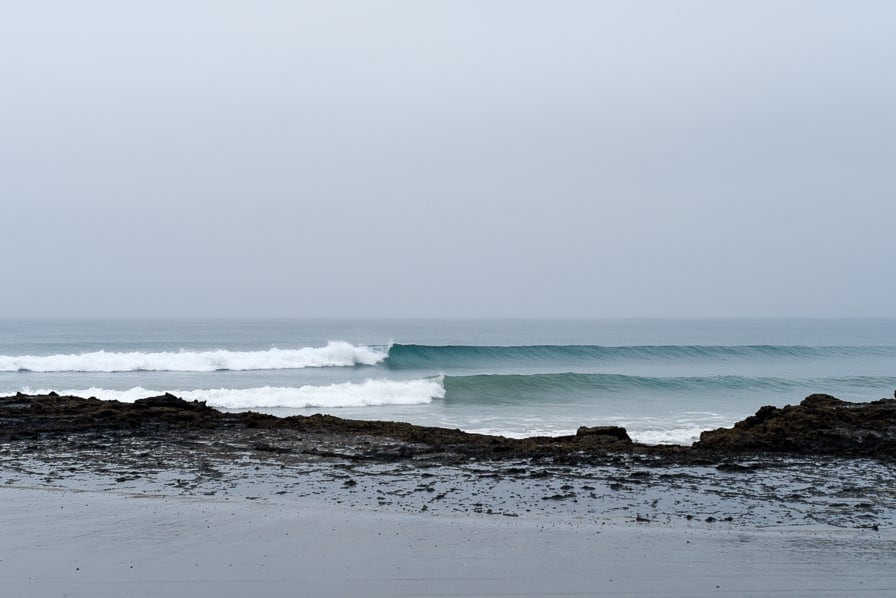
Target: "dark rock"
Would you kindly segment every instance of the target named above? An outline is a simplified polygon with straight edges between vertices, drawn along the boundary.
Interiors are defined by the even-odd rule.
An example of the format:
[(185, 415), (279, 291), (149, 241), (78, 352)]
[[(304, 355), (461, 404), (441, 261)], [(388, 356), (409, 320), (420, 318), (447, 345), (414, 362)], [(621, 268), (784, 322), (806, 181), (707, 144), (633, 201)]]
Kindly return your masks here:
[(754, 471), (757, 467), (750, 465), (742, 465), (737, 463), (729, 462), (719, 464), (716, 468), (717, 470), (727, 472), (750, 472)]
[(445, 464), (484, 460), (507, 460), (515, 465), (500, 471), (501, 475), (552, 477), (557, 467), (585, 464), (621, 464), (632, 457), (643, 467), (624, 478), (611, 480), (610, 489), (621, 490), (628, 484), (649, 482), (651, 474), (642, 468), (672, 462), (715, 466), (721, 471), (744, 472), (758, 466), (737, 464), (738, 459), (756, 462), (755, 456), (763, 453), (853, 456), (896, 459), (896, 400), (884, 399), (868, 403), (848, 403), (827, 395), (811, 395), (799, 406), (764, 407), (732, 428), (704, 432), (693, 447), (644, 445), (632, 442), (624, 428), (613, 426), (581, 427), (574, 436), (513, 439), (397, 422), (350, 420), (327, 415), (279, 417), (251, 412), (223, 413), (196, 401), (186, 401), (168, 393), (127, 403), (48, 394), (31, 396), (19, 393), (14, 397), (0, 397), (0, 440), (79, 442), (78, 434), (114, 433), (118, 439), (141, 435), (181, 442), (187, 429), (198, 439), (227, 438), (240, 433), (254, 450), (269, 453), (304, 452), (318, 457), (389, 462), (408, 461)]
[(257, 443), (252, 446), (253, 450), (261, 452), (278, 453), (287, 453), (291, 452), (291, 449), (284, 447), (280, 447), (276, 446), (266, 443)]
[(161, 407), (185, 410), (208, 409), (205, 402), (194, 401), (190, 402), (169, 393), (157, 396), (144, 398), (135, 400), (134, 404), (139, 407)]
[(557, 501), (576, 498), (576, 494), (572, 492), (568, 492), (560, 495), (560, 493), (552, 495), (542, 497), (542, 500), (552, 500)]
[(575, 436), (578, 441), (583, 441), (602, 443), (615, 443), (620, 442), (627, 443), (631, 443), (632, 441), (624, 427), (614, 426), (603, 426), (589, 427), (583, 426), (578, 428)]
[(731, 453), (754, 451), (882, 457), (896, 455), (896, 400), (887, 399), (866, 403), (849, 403), (828, 395), (814, 394), (806, 398), (800, 405), (781, 408), (768, 406), (760, 408), (754, 416), (749, 417), (730, 428), (703, 432), (693, 448)]
[(503, 470), (502, 469), (502, 473), (506, 475), (513, 475), (515, 476), (524, 475), (528, 472), (525, 468), (517, 467), (510, 467)]

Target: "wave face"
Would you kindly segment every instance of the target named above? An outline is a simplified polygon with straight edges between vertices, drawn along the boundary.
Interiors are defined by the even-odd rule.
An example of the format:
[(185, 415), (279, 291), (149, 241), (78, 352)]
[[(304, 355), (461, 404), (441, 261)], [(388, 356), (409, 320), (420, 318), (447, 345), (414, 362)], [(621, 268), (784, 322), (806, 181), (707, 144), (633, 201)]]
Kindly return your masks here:
[(144, 371), (197, 372), (269, 370), (383, 365), (389, 369), (447, 370), (461, 368), (481, 369), (513, 365), (589, 364), (618, 361), (689, 361), (693, 362), (771, 359), (814, 359), (856, 357), (896, 357), (896, 346), (826, 346), (822, 347), (761, 345), (726, 346), (680, 345), (630, 346), (562, 345), (493, 346), (393, 344), (389, 346), (353, 345), (343, 341), (331, 341), (326, 346), (295, 349), (272, 349), (256, 351), (212, 350), (208, 351), (118, 352), (99, 351), (80, 353), (44, 355), (0, 355), (0, 372), (129, 372)]
[(870, 356), (896, 357), (896, 346), (790, 346), (768, 345), (649, 345), (633, 346), (565, 345), (492, 346), (392, 344), (389, 349), (386, 364), (391, 369), (411, 369), (432, 367), (453, 368), (480, 368), (491, 364), (526, 363), (576, 363), (610, 361), (715, 360), (758, 359), (815, 359)]
[[(449, 403), (467, 403), (483, 407), (530, 403), (559, 405), (565, 402), (599, 399), (603, 396), (636, 394), (646, 396), (711, 392), (723, 396), (727, 393), (766, 391), (786, 392), (790, 390), (858, 387), (871, 389), (896, 385), (896, 378), (856, 377), (797, 380), (782, 378), (756, 378), (737, 376), (679, 377), (653, 377), (606, 374), (565, 374), (439, 376), (408, 380), (369, 379), (362, 382), (347, 382), (324, 385), (282, 386), (265, 386), (241, 389), (227, 388), (184, 390), (159, 390), (136, 387), (125, 390), (114, 390), (95, 387), (57, 391), (67, 395), (92, 396), (105, 400), (132, 402), (137, 399), (169, 392), (188, 400), (206, 401), (209, 406), (227, 409), (289, 408), (294, 409), (368, 407), (374, 406), (427, 404), (436, 399), (443, 399)], [(56, 389), (25, 389), (25, 393), (42, 394)]]
[(118, 372), (141, 371), (197, 372), (293, 369), (366, 365), (371, 366), (382, 362), (387, 356), (386, 349), (357, 345), (335, 340), (322, 347), (306, 347), (299, 349), (272, 349), (261, 351), (232, 351), (228, 350), (157, 352), (110, 352), (100, 351), (84, 353), (37, 356), (30, 355), (16, 356), (0, 355), (0, 372), (28, 371), (33, 372)]
[(35, 388), (127, 401), (168, 392), (222, 409), (250, 409), (280, 415), (331, 413), (351, 418), (395, 420), (515, 436), (571, 434), (581, 425), (623, 425), (633, 438), (650, 442), (690, 442), (702, 430), (732, 425), (765, 405), (795, 404), (810, 393), (825, 392), (853, 402), (892, 396), (896, 381), (896, 320), (850, 321), (773, 320), (576, 321), (558, 320), (393, 320), (371, 319), (319, 320), (0, 320), (0, 394)]
[[(187, 400), (205, 401), (209, 406), (225, 409), (259, 409), (288, 408), (293, 409), (367, 407), (373, 406), (426, 404), (444, 397), (445, 392), (441, 377), (403, 381), (369, 380), (359, 383), (340, 383), (319, 386), (283, 387), (268, 386), (242, 389), (227, 388), (165, 391)], [(141, 398), (162, 394), (163, 391), (136, 387), (125, 390), (94, 388), (63, 390), (60, 394), (86, 397), (91, 396), (104, 400), (115, 400), (123, 402), (132, 402)], [(27, 393), (42, 394), (52, 389), (26, 390)]]
[(646, 396), (663, 396), (671, 394), (704, 393), (710, 392), (722, 397), (736, 393), (763, 391), (782, 392), (804, 390), (812, 392), (844, 388), (888, 389), (896, 385), (896, 377), (857, 376), (853, 377), (800, 379), (764, 377), (730, 376), (658, 377), (607, 374), (563, 373), (522, 375), (510, 374), (488, 374), (465, 376), (445, 376), (444, 381), (447, 400), (493, 404), (511, 404), (528, 401), (541, 402), (548, 398), (553, 401), (567, 399), (597, 399), (608, 394), (636, 394)]

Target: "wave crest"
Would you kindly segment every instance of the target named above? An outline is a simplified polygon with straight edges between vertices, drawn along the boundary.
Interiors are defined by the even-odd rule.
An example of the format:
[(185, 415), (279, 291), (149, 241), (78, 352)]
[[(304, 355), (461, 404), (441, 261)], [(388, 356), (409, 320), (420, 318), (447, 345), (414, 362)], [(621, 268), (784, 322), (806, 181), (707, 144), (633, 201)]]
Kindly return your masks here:
[(376, 365), (387, 357), (387, 349), (352, 344), (342, 341), (332, 341), (323, 347), (306, 347), (298, 349), (272, 349), (260, 351), (234, 351), (226, 350), (159, 352), (112, 352), (100, 351), (76, 354), (61, 354), (41, 356), (0, 356), (0, 371), (63, 372), (107, 372), (152, 371), (208, 372), (224, 370), (265, 370), (368, 365)]
[(474, 345), (425, 345), (396, 343), (390, 347), (385, 365), (393, 369), (433, 367), (440, 368), (460, 368), (483, 367), (493, 364), (526, 362), (575, 364), (608, 361), (669, 361), (761, 359), (809, 359), (876, 356), (896, 357), (896, 346), (715, 345), (651, 345), (629, 346), (575, 345), (478, 346)]
[(711, 392), (726, 396), (755, 391), (788, 392), (806, 393), (854, 388), (873, 390), (887, 390), (896, 384), (896, 377), (882, 377), (862, 376), (795, 379), (770, 377), (723, 376), (657, 377), (604, 374), (560, 373), (556, 374), (484, 374), (464, 376), (446, 376), (444, 384), (449, 401), (495, 404), (514, 404), (527, 401), (540, 402), (549, 396), (555, 400), (575, 399), (592, 401), (606, 395), (618, 393), (637, 393), (649, 396), (679, 395), (697, 392)]
[[(294, 409), (362, 407), (386, 405), (408, 405), (429, 403), (434, 399), (445, 398), (444, 380), (440, 377), (402, 381), (380, 380), (371, 379), (360, 383), (340, 383), (320, 386), (282, 387), (267, 386), (242, 389), (227, 388), (167, 391), (188, 401), (204, 401), (211, 407), (227, 409), (243, 409), (290, 408)], [(162, 391), (136, 387), (125, 390), (95, 388), (62, 390), (59, 394), (87, 397), (91, 396), (104, 400), (115, 400), (129, 403), (144, 397), (160, 395)], [(49, 389), (25, 390), (26, 394), (47, 394)]]

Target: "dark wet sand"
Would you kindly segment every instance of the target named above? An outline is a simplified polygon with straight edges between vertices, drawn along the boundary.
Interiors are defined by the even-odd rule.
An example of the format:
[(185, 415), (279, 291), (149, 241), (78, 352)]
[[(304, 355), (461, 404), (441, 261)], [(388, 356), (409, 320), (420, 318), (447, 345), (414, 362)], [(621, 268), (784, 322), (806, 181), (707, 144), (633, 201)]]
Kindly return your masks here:
[(816, 527), (767, 529), (602, 522), (558, 516), (517, 518), (399, 513), (388, 509), (367, 510), (309, 500), (258, 501), (133, 495), (115, 493), (2, 488), (0, 494), (4, 508), (0, 513), (0, 592), (5, 596), (297, 596), (416, 596), (773, 595), (817, 596), (882, 595), (896, 588), (896, 574), (892, 567), (896, 541), (892, 534)]
[(539, 439), (519, 443), (397, 424), (309, 418), (286, 423), (252, 416), (231, 417), (181, 406), (144, 408), (10, 398), (0, 417), (0, 553), (0, 596), (415, 596), (772, 595), (881, 595), (896, 592), (896, 484), (892, 459), (799, 453), (654, 449), (598, 438)]

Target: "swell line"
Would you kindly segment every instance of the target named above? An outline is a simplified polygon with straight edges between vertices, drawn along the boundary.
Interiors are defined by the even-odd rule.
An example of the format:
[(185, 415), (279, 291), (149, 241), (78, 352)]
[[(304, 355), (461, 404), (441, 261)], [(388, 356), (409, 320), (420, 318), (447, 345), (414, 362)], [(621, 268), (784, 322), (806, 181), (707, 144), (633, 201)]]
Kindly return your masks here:
[(383, 347), (358, 346), (342, 341), (333, 341), (322, 347), (305, 347), (298, 349), (272, 349), (261, 351), (233, 351), (229, 350), (148, 352), (111, 352), (101, 351), (73, 354), (60, 354), (40, 356), (30, 355), (16, 356), (0, 355), (0, 372), (117, 372), (140, 371), (205, 372), (228, 370), (246, 371), (251, 370), (297, 369), (317, 367), (338, 367), (379, 364), (387, 357), (387, 349)]
[[(211, 407), (236, 410), (282, 408), (300, 409), (319, 408), (374, 407), (378, 406), (426, 404), (445, 395), (442, 377), (438, 377), (398, 381), (378, 379), (369, 379), (358, 383), (349, 382), (324, 385), (306, 385), (297, 387), (267, 386), (248, 388), (222, 388), (161, 391), (137, 387), (121, 390), (94, 387), (90, 388), (55, 390), (58, 394), (127, 402), (168, 392), (189, 401), (204, 401)], [(24, 388), (25, 394), (45, 394), (54, 389), (36, 389)]]
[(405, 369), (429, 367), (481, 367), (490, 363), (524, 362), (567, 363), (632, 360), (636, 361), (707, 360), (832, 358), (843, 357), (888, 356), (896, 357), (896, 346), (844, 346), (760, 345), (653, 345), (627, 346), (573, 345), (478, 346), (470, 345), (428, 345), (395, 343), (390, 346), (385, 365), (392, 369)]
[(793, 379), (789, 378), (735, 376), (729, 375), (681, 377), (658, 377), (606, 374), (561, 373), (557, 374), (487, 374), (464, 376), (444, 376), (446, 400), (482, 403), (512, 403), (524, 401), (560, 401), (571, 398), (598, 400), (604, 395), (624, 393), (638, 393), (647, 396), (656, 396), (670, 393), (681, 394), (700, 392), (712, 392), (723, 398), (732, 394), (755, 391), (792, 391), (825, 392), (844, 388), (889, 391), (896, 383), (896, 377), (861, 376)]

